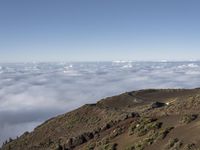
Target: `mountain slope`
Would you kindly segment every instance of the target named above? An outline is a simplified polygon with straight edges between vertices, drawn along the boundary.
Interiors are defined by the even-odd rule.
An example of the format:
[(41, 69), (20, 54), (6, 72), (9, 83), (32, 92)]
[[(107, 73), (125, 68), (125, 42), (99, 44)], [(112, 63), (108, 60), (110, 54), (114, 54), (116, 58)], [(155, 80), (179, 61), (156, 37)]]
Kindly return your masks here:
[(200, 121), (199, 117), (200, 111), (200, 89), (162, 89), (158, 90), (152, 89), (143, 90), (124, 93), (120, 95), (107, 98), (101, 100), (95, 104), (88, 104), (68, 113), (55, 117), (45, 122), (36, 128), (30, 133), (26, 132), (22, 136), (3, 145), (2, 150), (68, 150), (72, 149), (79, 150), (105, 150), (116, 150), (142, 150), (179, 149), (196, 149), (200, 148), (200, 137), (198, 133), (200, 133)]

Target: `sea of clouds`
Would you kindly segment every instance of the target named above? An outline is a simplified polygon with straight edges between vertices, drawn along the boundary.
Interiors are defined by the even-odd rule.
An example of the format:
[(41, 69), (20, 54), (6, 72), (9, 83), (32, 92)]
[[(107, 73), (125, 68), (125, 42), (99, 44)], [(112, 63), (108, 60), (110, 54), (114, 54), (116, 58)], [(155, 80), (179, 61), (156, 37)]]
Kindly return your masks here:
[(200, 62), (143, 62), (121, 61), (114, 61), (112, 62), (93, 62), (53, 63), (4, 63), (0, 64), (0, 144), (10, 137), (14, 138), (26, 131), (31, 131), (39, 124), (47, 119), (59, 114), (64, 113), (87, 103), (93, 103), (102, 98), (122, 93), (122, 92), (148, 88), (194, 88), (200, 86)]

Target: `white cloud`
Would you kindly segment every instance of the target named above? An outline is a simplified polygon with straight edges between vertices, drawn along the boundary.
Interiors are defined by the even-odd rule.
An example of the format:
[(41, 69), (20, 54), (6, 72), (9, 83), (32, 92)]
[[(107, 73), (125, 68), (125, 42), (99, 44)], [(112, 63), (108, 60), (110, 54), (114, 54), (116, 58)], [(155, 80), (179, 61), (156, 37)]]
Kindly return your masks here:
[[(101, 98), (121, 93), (127, 91), (148, 88), (191, 88), (200, 86), (200, 62), (176, 62), (172, 63), (168, 62), (159, 62), (155, 63), (151, 62), (120, 62), (90, 63), (39, 63), (17, 64), (1, 64), (0, 71), (0, 134), (0, 144), (9, 137), (14, 137), (22, 133), (26, 130), (30, 130), (40, 123), (51, 117), (58, 114), (63, 113), (78, 107), (86, 103), (92, 103)], [(127, 65), (129, 67), (122, 68)]]

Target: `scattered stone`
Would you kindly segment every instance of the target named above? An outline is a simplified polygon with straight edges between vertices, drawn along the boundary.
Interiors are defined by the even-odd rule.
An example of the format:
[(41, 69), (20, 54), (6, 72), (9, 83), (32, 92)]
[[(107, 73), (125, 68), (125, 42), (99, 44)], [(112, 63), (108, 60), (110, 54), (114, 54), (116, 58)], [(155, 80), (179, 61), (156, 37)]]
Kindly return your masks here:
[(110, 137), (110, 139), (112, 139), (121, 134), (122, 134), (123, 130), (121, 127), (119, 127), (115, 129), (111, 132)]
[(89, 141), (89, 140), (94, 138), (94, 134), (91, 132), (87, 132), (85, 133), (84, 133), (76, 137), (70, 138), (67, 140), (66, 145), (67, 148), (73, 148), (82, 144), (88, 141)]
[(61, 145), (57, 145), (55, 149), (56, 150), (63, 150), (63, 147)]
[(130, 113), (128, 114), (128, 118), (131, 118), (140, 117), (139, 113), (135, 112)]
[(151, 104), (151, 108), (153, 109), (158, 108), (165, 106), (166, 106), (166, 104), (161, 102), (155, 102)]

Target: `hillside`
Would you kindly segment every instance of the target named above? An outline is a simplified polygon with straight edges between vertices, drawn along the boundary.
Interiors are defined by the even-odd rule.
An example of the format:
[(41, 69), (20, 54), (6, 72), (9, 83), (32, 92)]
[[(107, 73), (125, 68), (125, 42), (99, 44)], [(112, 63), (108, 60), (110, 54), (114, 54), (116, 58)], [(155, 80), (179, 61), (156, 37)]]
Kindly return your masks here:
[(39, 126), (35, 128), (33, 132), (26, 132), (19, 137), (6, 143), (2, 146), (1, 150), (180, 150), (196, 150), (200, 149), (200, 116), (200, 89), (160, 89), (158, 90), (152, 89), (143, 90), (128, 92), (115, 96), (106, 98), (99, 101), (95, 104), (87, 104), (75, 110), (59, 116), (49, 119)]

